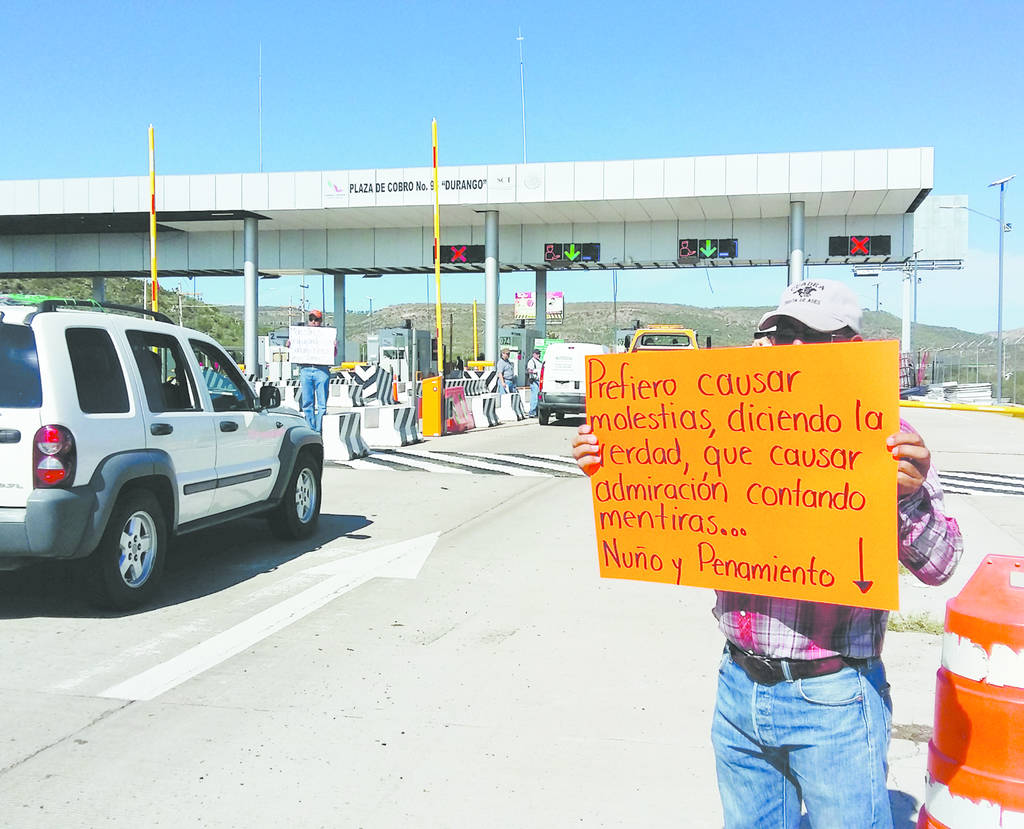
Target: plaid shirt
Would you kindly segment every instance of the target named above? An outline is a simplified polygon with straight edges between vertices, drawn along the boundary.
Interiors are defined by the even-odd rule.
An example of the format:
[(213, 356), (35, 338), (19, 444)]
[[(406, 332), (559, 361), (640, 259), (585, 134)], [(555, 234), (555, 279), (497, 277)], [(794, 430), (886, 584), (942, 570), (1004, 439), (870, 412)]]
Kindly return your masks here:
[[(823, 658), (838, 654), (855, 658), (864, 658), (880, 655), (888, 618), (886, 611), (717, 591), (717, 599), (714, 614), (724, 635), (741, 649), (773, 658), (807, 660)], [(942, 491), (935, 467), (931, 466), (923, 485), (917, 492), (898, 500), (899, 560), (924, 583), (934, 585), (943, 583), (951, 576), (962, 552), (962, 537), (956, 521), (945, 515)], [(915, 431), (902, 419), (901, 430)]]

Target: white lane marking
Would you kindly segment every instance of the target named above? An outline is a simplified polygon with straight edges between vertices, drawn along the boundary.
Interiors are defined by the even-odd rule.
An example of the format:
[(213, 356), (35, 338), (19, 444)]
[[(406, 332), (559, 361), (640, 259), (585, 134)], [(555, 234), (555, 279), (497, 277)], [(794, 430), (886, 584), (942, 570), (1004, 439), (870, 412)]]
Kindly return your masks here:
[(150, 700), (226, 660), (322, 607), (335, 598), (377, 577), (415, 578), (435, 545), (440, 533), (437, 532), (379, 548), (312, 568), (309, 572), (330, 575), (326, 580), (295, 595), (218, 634), (171, 659), (101, 692), (99, 697), (141, 701)]

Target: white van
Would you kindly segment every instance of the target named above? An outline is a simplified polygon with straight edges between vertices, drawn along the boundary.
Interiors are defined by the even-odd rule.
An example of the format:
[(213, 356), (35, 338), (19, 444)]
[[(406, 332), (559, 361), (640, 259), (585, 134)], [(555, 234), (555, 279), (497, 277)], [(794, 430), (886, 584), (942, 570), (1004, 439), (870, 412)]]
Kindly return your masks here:
[(579, 415), (585, 414), (585, 381), (586, 375), (585, 358), (589, 355), (610, 353), (610, 349), (606, 346), (590, 343), (550, 343), (546, 349), (541, 370), (537, 412), (540, 425), (547, 425), (552, 414), (559, 420), (564, 414)]

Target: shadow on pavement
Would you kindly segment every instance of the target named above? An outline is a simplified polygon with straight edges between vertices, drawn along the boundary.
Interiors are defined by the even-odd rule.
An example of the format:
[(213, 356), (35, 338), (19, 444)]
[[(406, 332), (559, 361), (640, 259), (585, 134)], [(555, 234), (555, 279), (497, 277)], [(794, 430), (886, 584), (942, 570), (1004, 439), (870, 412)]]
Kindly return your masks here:
[(557, 419), (555, 416), (551, 416), (547, 426), (566, 427), (570, 427), (574, 430), (580, 425), (586, 421), (585, 415), (564, 415), (561, 419)]
[(118, 618), (184, 602), (216, 593), (264, 573), (272, 572), (282, 565), (340, 539), (362, 540), (368, 537), (360, 532), (373, 522), (363, 515), (335, 515), (323, 513), (314, 537), (299, 541), (283, 541), (270, 534), (265, 519), (245, 519), (171, 539), (161, 587), (153, 602), (131, 611), (108, 611), (97, 608), (89, 602), (80, 577), (87, 561), (63, 562), (43, 562), (16, 571), (0, 572), (0, 619), (48, 617)]
[(905, 792), (897, 790), (889, 789), (889, 796), (892, 813), (894, 829), (915, 829), (917, 823), (916, 818), (920, 805), (916, 798)]

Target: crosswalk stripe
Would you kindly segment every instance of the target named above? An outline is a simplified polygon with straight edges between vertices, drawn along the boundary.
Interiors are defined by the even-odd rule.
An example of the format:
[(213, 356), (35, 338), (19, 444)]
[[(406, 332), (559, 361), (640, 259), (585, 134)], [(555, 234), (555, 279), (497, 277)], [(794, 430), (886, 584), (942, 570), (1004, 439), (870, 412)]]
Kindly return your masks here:
[(566, 465), (560, 465), (544, 460), (539, 460), (521, 454), (509, 455), (503, 455), (499, 453), (466, 453), (476, 457), (485, 458), (520, 464), (531, 468), (551, 470), (568, 474), (583, 474), (573, 461), (572, 470)]
[(940, 471), (939, 477), (945, 491), (958, 494), (979, 495), (1001, 495), (1024, 496), (1024, 477), (994, 473), (981, 473), (958, 471)]
[(331, 465), (355, 470), (396, 471), (425, 471), (437, 473), (499, 475), (522, 477), (552, 477), (576, 474), (574, 461), (571, 468), (544, 461), (533, 460), (526, 456), (484, 453), (434, 452), (427, 450), (412, 450), (376, 449), (364, 458), (345, 461), (329, 461)]
[(433, 463), (419, 459), (415, 459), (406, 454), (390, 453), (386, 458), (379, 455), (371, 455), (370, 457), (378, 460), (384, 464), (392, 465), (396, 468), (409, 467), (426, 471), (456, 474), (472, 474), (469, 470), (465, 469), (452, 467), (438, 463)]
[[(373, 450), (368, 457), (333, 464), (355, 470), (422, 471), (443, 474), (485, 474), (521, 477), (570, 477), (583, 475), (573, 460), (562, 455), (545, 454), (474, 452), (444, 452), (427, 450), (403, 449), (399, 450)], [(954, 470), (940, 472), (939, 476), (945, 492), (960, 495), (1006, 495), (1024, 497), (1024, 476)]]
[(415, 453), (416, 455), (436, 459), (444, 459), (449, 458), (451, 454), (457, 454), (460, 463), (485, 470), (495, 471), (514, 476), (537, 477), (549, 477), (542, 471), (519, 468), (512, 466), (501, 466), (458, 453), (442, 453), (423, 450)]

